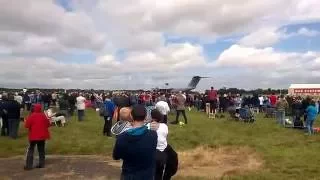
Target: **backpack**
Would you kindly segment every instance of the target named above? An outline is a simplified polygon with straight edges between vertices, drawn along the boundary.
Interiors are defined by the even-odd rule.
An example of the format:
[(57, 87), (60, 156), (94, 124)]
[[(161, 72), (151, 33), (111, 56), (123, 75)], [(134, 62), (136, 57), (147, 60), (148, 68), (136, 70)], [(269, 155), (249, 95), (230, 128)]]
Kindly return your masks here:
[(103, 103), (99, 103), (98, 108), (99, 106), (99, 115), (103, 117), (108, 116), (108, 113), (109, 115), (107, 108), (106, 110), (106, 105)]

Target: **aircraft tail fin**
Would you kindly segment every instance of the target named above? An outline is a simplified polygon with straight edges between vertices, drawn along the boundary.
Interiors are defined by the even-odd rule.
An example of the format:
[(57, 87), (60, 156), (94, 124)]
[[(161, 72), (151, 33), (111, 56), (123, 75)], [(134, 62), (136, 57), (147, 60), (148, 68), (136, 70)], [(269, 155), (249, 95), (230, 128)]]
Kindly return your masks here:
[(193, 89), (195, 89), (199, 82), (200, 82), (201, 78), (200, 76), (194, 76), (191, 80), (188, 85), (188, 88)]

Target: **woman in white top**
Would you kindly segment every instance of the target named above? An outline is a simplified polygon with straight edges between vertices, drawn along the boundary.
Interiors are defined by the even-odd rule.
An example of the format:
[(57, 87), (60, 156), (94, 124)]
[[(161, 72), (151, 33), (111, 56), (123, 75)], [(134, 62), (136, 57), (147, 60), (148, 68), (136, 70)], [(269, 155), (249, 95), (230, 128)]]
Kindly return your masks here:
[(78, 97), (76, 99), (76, 105), (78, 112), (78, 121), (83, 121), (84, 117), (85, 107), (85, 103), (86, 99), (83, 97), (81, 93), (80, 93)]
[(165, 166), (167, 159), (167, 155), (165, 151), (166, 147), (167, 149), (167, 144), (168, 126), (164, 123), (163, 122), (163, 116), (157, 109), (153, 109), (151, 113), (152, 121), (150, 125), (151, 130), (155, 130), (157, 132), (158, 138), (157, 144), (156, 161), (156, 165), (155, 180), (162, 180), (163, 178)]

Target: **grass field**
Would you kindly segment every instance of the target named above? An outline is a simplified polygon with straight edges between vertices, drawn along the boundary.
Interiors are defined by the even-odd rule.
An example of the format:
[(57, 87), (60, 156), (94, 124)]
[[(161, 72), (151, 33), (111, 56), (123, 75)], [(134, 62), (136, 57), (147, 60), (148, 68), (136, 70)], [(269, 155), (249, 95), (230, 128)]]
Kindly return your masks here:
[[(253, 124), (246, 124), (239, 122), (231, 121), (226, 118), (222, 119), (208, 119), (204, 113), (194, 112), (186, 112), (189, 119), (189, 125), (182, 127), (169, 125), (169, 142), (177, 151), (181, 152), (183, 158), (188, 158), (188, 166), (199, 163), (204, 160), (208, 160), (203, 164), (203, 168), (207, 168), (208, 178), (214, 173), (210, 172), (210, 163), (214, 164), (224, 159), (217, 159), (211, 157), (222, 155), (226, 160), (227, 158), (223, 152), (230, 152), (234, 157), (238, 155), (239, 159), (231, 159), (231, 164), (238, 164), (239, 167), (246, 165), (240, 163), (253, 155), (259, 159), (260, 166), (250, 171), (235, 170), (231, 170), (221, 176), (227, 179), (320, 179), (320, 135), (308, 136), (299, 130), (284, 128), (276, 124), (274, 119), (266, 119), (259, 115), (257, 117), (257, 121)], [(47, 144), (47, 154), (53, 154), (68, 155), (66, 154), (86, 155), (90, 154), (107, 156), (111, 154), (114, 142), (114, 138), (102, 137), (102, 130), (103, 122), (94, 110), (88, 110), (85, 122), (77, 122), (74, 116), (68, 126), (61, 128), (51, 127), (51, 139)], [(0, 137), (0, 157), (7, 157), (19, 155), (23, 155), (27, 146), (27, 131), (21, 126), (18, 140), (12, 140), (5, 137)], [(207, 179), (203, 177), (191, 177), (201, 173), (206, 174), (200, 170), (192, 175), (188, 175), (180, 173), (175, 179)], [(191, 153), (183, 156), (183, 152), (189, 152)], [(196, 149), (200, 152), (190, 152)], [(199, 155), (202, 151), (205, 155)], [(173, 116), (168, 118), (172, 120)]]

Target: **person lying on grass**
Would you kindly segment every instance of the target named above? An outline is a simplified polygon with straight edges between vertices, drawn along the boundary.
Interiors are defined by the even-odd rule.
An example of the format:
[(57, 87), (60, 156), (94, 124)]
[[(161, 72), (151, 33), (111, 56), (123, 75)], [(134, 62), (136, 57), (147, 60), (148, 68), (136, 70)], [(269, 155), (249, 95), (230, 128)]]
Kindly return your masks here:
[(41, 104), (35, 104), (34, 106), (34, 110), (28, 118), (26, 119), (25, 124), (25, 128), (29, 129), (28, 135), (29, 139), (29, 146), (27, 152), (26, 164), (24, 168), (26, 170), (31, 170), (33, 167), (33, 163), (34, 149), (37, 144), (37, 146), (39, 157), (39, 164), (35, 167), (40, 168), (44, 168), (45, 164), (45, 141), (49, 139), (50, 137), (49, 129), (50, 125), (50, 121), (42, 111), (41, 108), (42, 108)]

